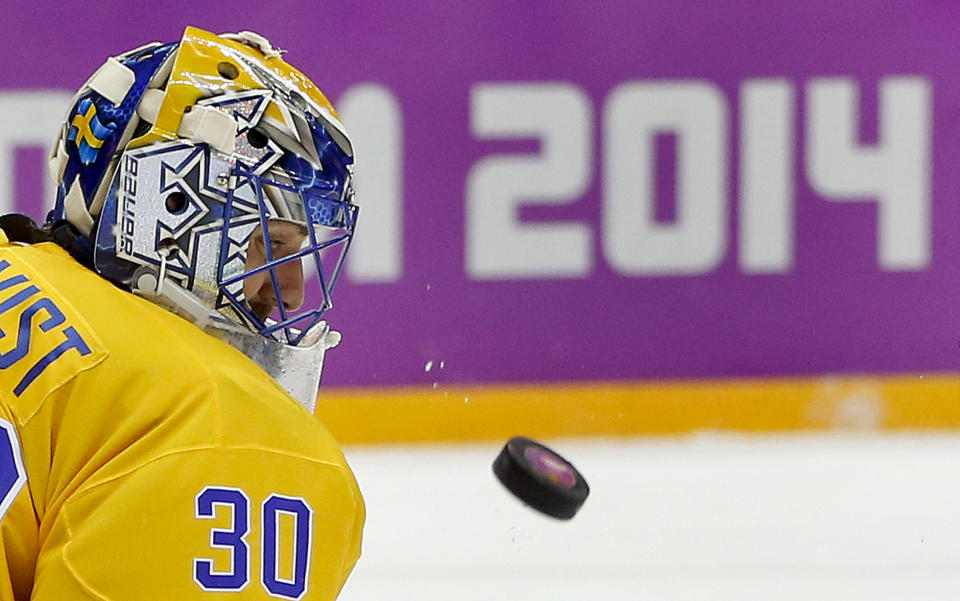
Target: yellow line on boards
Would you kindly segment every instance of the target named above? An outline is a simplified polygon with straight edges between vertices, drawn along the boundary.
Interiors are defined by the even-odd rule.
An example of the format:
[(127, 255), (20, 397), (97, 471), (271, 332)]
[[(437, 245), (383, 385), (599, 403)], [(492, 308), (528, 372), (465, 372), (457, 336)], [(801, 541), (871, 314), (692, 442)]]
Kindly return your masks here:
[(960, 428), (960, 373), (886, 376), (821, 376), (798, 378), (628, 382), (559, 383), (421, 388), (322, 388), (315, 413), (343, 444), (366, 444), (500, 440), (518, 434), (541, 438), (678, 434), (700, 430), (762, 432), (843, 428), (866, 429)]

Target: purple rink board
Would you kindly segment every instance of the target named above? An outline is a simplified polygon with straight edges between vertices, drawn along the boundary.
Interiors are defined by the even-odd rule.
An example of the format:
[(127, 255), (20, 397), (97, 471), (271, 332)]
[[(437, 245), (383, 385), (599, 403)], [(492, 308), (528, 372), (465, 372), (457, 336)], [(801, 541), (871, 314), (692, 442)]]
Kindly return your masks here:
[[(706, 3), (644, 2), (501, 2), (201, 3), (178, 0), (150, 5), (110, 2), (70, 5), (41, 0), (7, 8), (0, 95), (76, 89), (106, 56), (155, 40), (176, 40), (187, 23), (220, 32), (252, 29), (268, 36), (341, 107), (348, 129), (358, 131), (360, 223), (353, 260), (366, 253), (339, 284), (329, 320), (345, 339), (329, 356), (324, 385), (411, 385), (941, 371), (960, 367), (960, 95), (960, 9), (954, 2), (815, 1), (797, 4), (725, 0)], [(35, 144), (12, 141), (1, 126), (4, 168), (13, 168), (4, 206), (40, 216), (42, 150)]]

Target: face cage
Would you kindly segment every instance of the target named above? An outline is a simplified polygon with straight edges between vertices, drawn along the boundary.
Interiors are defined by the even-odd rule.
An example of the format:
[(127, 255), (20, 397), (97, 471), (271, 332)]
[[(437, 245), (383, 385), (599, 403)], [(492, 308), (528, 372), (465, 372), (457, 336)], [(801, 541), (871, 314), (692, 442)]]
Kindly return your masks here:
[[(347, 180), (337, 200), (327, 196), (341, 191), (337, 188), (316, 183), (306, 190), (263, 176), (257, 175), (238, 164), (232, 170), (223, 219), (217, 275), (217, 283), (221, 292), (235, 310), (261, 334), (285, 344), (296, 346), (321, 320), (321, 315), (333, 306), (331, 295), (337, 281), (355, 229), (359, 207), (345, 200), (351, 185)], [(321, 206), (334, 215), (325, 223), (312, 217), (308, 209), (305, 225), (308, 233), (307, 245), (296, 253), (274, 260), (268, 224), (271, 219), (278, 218), (264, 197), (264, 186), (271, 186), (296, 195), (303, 205)], [(237, 200), (234, 193), (242, 181), (249, 181), (254, 191), (259, 209), (259, 225), (261, 229), (266, 257), (265, 264), (228, 277), (224, 273), (231, 243), (229, 233), (232, 224), (230, 216), (247, 213), (236, 208)], [(278, 266), (313, 256), (322, 297), (320, 307), (296, 310), (292, 314), (285, 308), (276, 270)], [(263, 321), (251, 311), (243, 293), (243, 280), (268, 270), (280, 317), (278, 321), (268, 317)], [(338, 245), (342, 246), (331, 273), (325, 273), (320, 252)], [(318, 237), (318, 229), (338, 232), (325, 240)], [(231, 292), (229, 287), (238, 285), (239, 292)], [(306, 276), (304, 276), (304, 293), (306, 294)], [(304, 297), (304, 305), (310, 299)]]

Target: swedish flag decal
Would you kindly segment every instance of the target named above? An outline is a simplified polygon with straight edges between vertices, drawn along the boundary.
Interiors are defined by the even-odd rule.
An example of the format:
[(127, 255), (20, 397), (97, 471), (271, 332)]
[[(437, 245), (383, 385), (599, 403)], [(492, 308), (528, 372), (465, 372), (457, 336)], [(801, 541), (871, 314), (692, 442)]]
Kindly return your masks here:
[(100, 148), (108, 137), (114, 133), (115, 124), (103, 124), (99, 121), (95, 106), (91, 99), (87, 98), (82, 100), (78, 104), (67, 134), (68, 139), (76, 143), (81, 161), (85, 164), (93, 163), (96, 159)]

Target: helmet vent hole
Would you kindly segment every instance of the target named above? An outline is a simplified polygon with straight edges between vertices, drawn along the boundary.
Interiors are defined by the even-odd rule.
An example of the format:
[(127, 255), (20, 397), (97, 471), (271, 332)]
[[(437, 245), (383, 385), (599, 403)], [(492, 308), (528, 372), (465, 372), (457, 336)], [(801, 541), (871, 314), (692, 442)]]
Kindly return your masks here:
[(247, 140), (252, 147), (259, 149), (266, 147), (268, 143), (268, 139), (266, 135), (260, 131), (255, 129), (252, 129), (247, 132)]
[(307, 102), (301, 94), (295, 91), (290, 91), (290, 98), (294, 105), (304, 112), (309, 114), (309, 106)]
[(179, 192), (174, 192), (166, 197), (165, 203), (166, 209), (172, 214), (181, 214), (186, 210), (187, 204), (186, 194)]
[(167, 237), (161, 240), (157, 246), (157, 251), (163, 258), (171, 258), (177, 255), (179, 251), (179, 247), (175, 239)]
[(148, 133), (152, 127), (152, 123), (142, 119), (137, 121), (133, 134), (133, 138), (138, 138)]
[(220, 75), (226, 79), (231, 80), (236, 80), (239, 76), (239, 69), (233, 64), (229, 62), (220, 62), (217, 66), (217, 70)]

